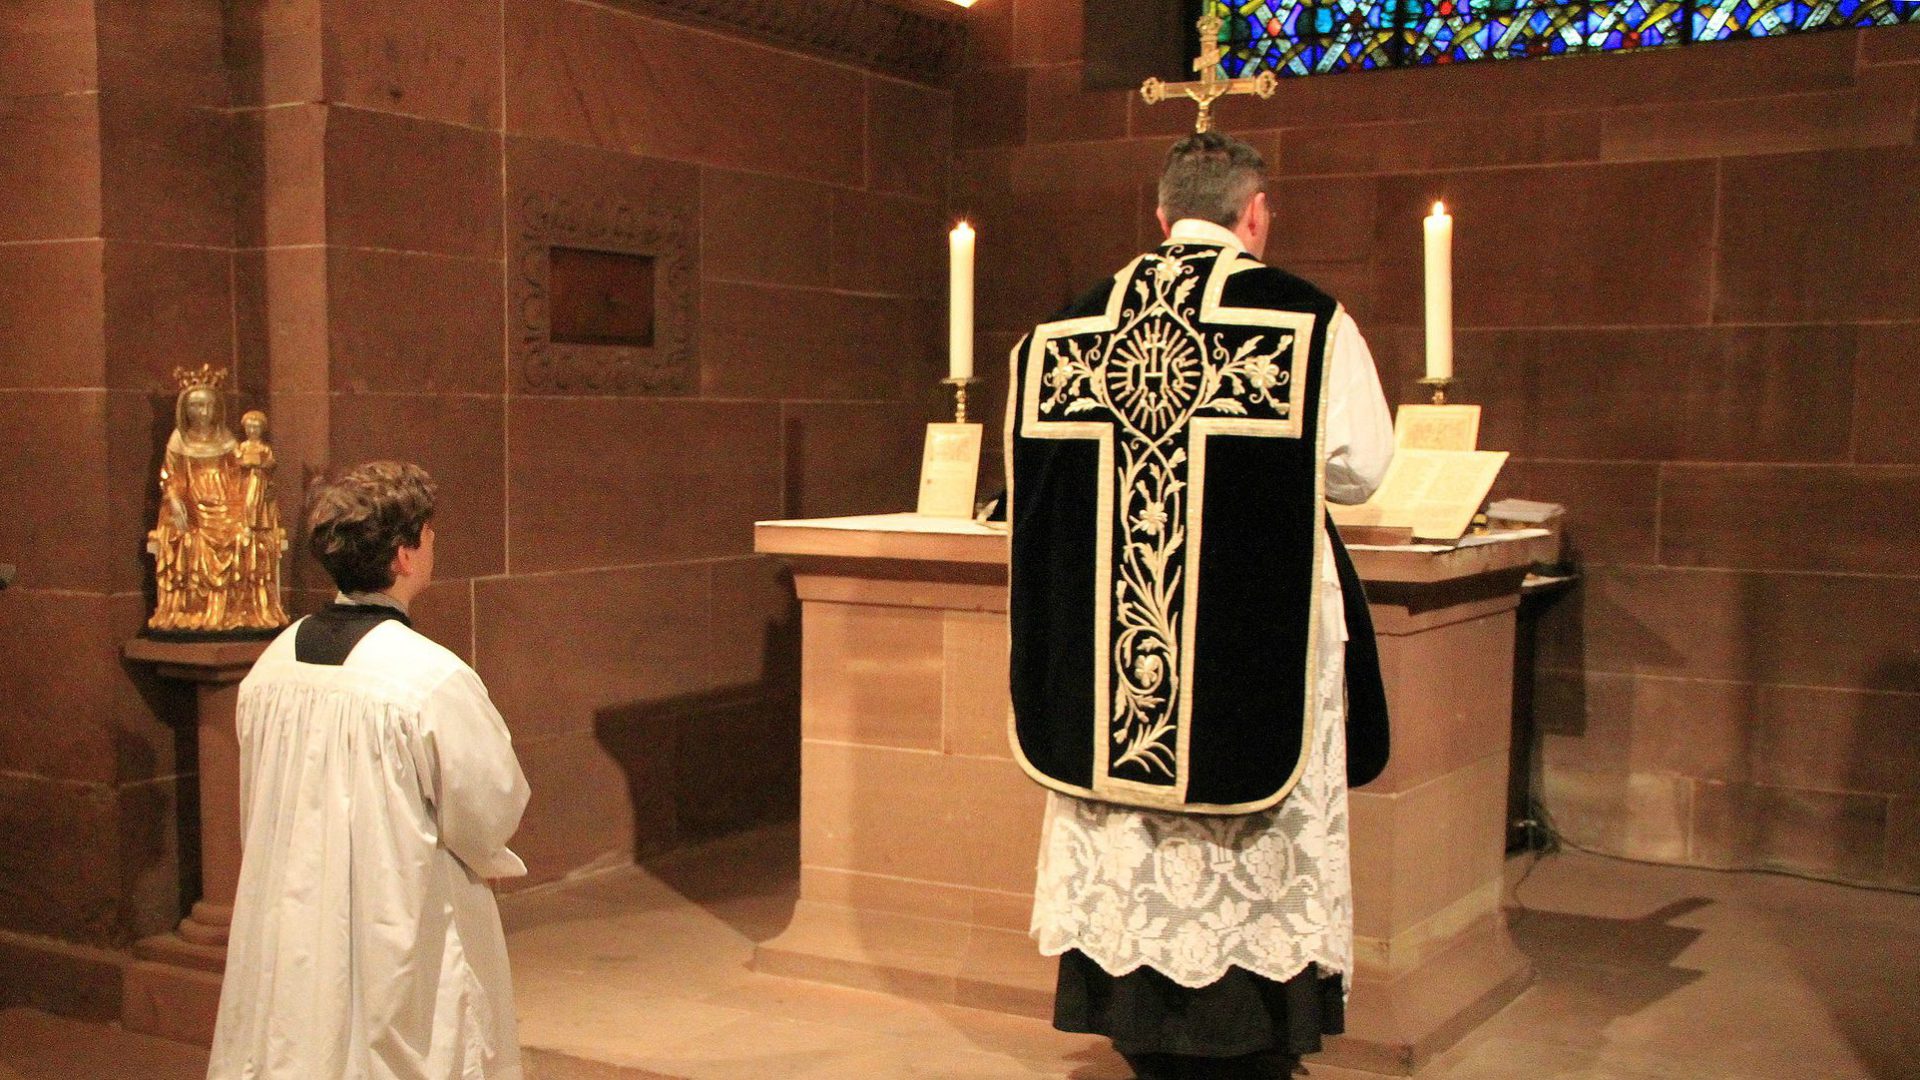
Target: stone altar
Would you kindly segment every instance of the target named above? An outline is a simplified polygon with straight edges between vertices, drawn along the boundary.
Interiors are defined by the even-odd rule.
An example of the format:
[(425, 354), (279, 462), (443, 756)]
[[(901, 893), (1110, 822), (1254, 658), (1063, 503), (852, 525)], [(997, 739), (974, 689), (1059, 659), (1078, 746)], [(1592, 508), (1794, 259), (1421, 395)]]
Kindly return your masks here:
[[(803, 611), (801, 872), (799, 900), (790, 928), (757, 949), (756, 969), (988, 1009), (1050, 1017), (1055, 967), (1026, 936), (1043, 794), (1010, 759), (1007, 743), (1005, 536), (974, 522), (897, 515), (759, 523), (755, 549), (790, 561)], [(1351, 795), (1357, 967), (1346, 1033), (1317, 1060), (1389, 1074), (1407, 1074), (1512, 999), (1531, 978), (1530, 966), (1509, 940), (1501, 899), (1516, 607), (1527, 566), (1554, 558), (1558, 541), (1538, 530), (1459, 547), (1353, 548), (1354, 562), (1368, 589), (1394, 721), (1392, 762), (1383, 776)]]

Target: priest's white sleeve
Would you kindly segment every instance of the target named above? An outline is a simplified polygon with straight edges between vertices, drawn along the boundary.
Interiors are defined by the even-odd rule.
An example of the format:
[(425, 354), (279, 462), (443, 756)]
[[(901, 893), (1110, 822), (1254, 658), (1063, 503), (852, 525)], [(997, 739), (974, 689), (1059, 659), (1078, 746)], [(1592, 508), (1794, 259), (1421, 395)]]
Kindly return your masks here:
[(527, 872), (524, 862), (505, 846), (518, 827), (530, 791), (514, 753), (508, 729), (476, 674), (463, 666), (449, 674), (432, 693), (417, 730), (414, 751), (426, 797), (433, 807), (441, 843), (475, 874), (486, 878), (520, 876)]
[(1331, 502), (1350, 505), (1365, 502), (1383, 480), (1394, 451), (1393, 422), (1369, 347), (1352, 318), (1342, 308), (1332, 324), (1330, 358), (1326, 377), (1328, 392), (1325, 427), (1326, 497)]

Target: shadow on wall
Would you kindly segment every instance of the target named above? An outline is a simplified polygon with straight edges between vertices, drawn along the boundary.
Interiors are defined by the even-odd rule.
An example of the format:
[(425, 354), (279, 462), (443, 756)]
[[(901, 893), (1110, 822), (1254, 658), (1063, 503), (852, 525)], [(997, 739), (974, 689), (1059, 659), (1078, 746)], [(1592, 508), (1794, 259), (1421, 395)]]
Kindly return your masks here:
[[(1583, 738), (1588, 726), (1589, 707), (1585, 663), (1586, 580), (1577, 578), (1562, 594), (1524, 599), (1516, 623), (1515, 743), (1509, 753), (1509, 814), (1520, 813), (1523, 821), (1551, 822), (1551, 807), (1544, 806), (1547, 763), (1544, 748), (1546, 734)], [(1534, 842), (1534, 828), (1521, 826), (1509, 818), (1509, 848)]]
[[(1523, 594), (1516, 615), (1514, 671), (1508, 768), (1507, 851), (1513, 851), (1530, 846), (1538, 829), (1535, 807), (1541, 766), (1539, 737), (1536, 722), (1540, 683), (1539, 626), (1543, 614), (1550, 611), (1572, 584), (1558, 590), (1532, 595)], [(1580, 704), (1584, 702), (1584, 687), (1579, 690)]]
[[(1574, 845), (1662, 862), (1686, 862), (1688, 838), (1686, 779), (1670, 774), (1660, 759), (1661, 731), (1635, 729), (1687, 721), (1684, 717), (1652, 717), (1647, 714), (1669, 707), (1660, 696), (1661, 683), (1640, 678), (1638, 672), (1674, 671), (1684, 662), (1680, 652), (1615, 594), (1620, 585), (1613, 567), (1591, 567), (1582, 581), (1540, 613), (1535, 711), (1538, 735), (1527, 757), (1533, 768), (1535, 817)], [(1605, 656), (1608, 670), (1588, 671), (1589, 655)]]
[(594, 714), (595, 739), (626, 777), (632, 811), (635, 860), (658, 855), (686, 844), (798, 818), (800, 781), (799, 625), (796, 609), (783, 619), (767, 623), (763, 643), (762, 678), (756, 682), (604, 708)]
[[(146, 443), (148, 458), (140, 463), (142, 498), (136, 532), (122, 544), (122, 548), (138, 562), (141, 587), (143, 619), (156, 611), (158, 597), (154, 555), (146, 549), (148, 531), (157, 527), (162, 492), (157, 477), (165, 461), (166, 446), (175, 426), (174, 400), (161, 393), (149, 394), (149, 412)], [(189, 718), (188, 743), (194, 742)], [(121, 665), (130, 672), (136, 670), (123, 660)], [(149, 704), (155, 704), (148, 693)]]
[(157, 677), (151, 666), (120, 659), (120, 665), (152, 716), (169, 727), (172, 746), (172, 784), (137, 783), (160, 773), (163, 767), (151, 742), (125, 730), (113, 731), (117, 773), (122, 778), (120, 818), (123, 823), (120, 846), (128, 925), (116, 929), (119, 943), (171, 930), (202, 896), (196, 690), (190, 683)]
[(595, 714), (595, 738), (626, 775), (634, 820), (634, 857), (642, 860), (690, 842), (714, 838), (765, 824), (797, 818), (799, 794), (799, 695), (796, 687), (761, 684), (720, 689), (603, 709)]

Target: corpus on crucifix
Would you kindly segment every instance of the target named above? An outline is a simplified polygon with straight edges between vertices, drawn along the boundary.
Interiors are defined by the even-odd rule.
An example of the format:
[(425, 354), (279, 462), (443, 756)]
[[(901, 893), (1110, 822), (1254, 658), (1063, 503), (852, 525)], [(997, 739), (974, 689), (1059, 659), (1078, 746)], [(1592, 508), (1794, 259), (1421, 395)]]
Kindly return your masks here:
[(1198, 105), (1195, 132), (1208, 132), (1211, 125), (1211, 109), (1216, 99), (1233, 94), (1254, 94), (1264, 99), (1271, 97), (1277, 86), (1277, 78), (1271, 70), (1263, 70), (1256, 77), (1227, 79), (1220, 76), (1222, 55), (1220, 32), (1224, 22), (1210, 11), (1197, 22), (1202, 52), (1191, 65), (1200, 77), (1197, 81), (1168, 84), (1157, 78), (1149, 78), (1142, 84), (1141, 95), (1148, 104), (1157, 104), (1171, 97), (1186, 97)]

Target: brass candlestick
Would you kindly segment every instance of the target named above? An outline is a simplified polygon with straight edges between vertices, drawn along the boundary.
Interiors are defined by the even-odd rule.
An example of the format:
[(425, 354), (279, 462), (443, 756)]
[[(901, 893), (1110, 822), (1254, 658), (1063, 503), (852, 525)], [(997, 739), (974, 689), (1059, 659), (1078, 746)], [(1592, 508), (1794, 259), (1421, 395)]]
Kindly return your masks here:
[(980, 380), (973, 378), (954, 378), (950, 377), (941, 381), (945, 384), (954, 387), (955, 403), (955, 423), (967, 423), (967, 407), (968, 385)]
[(1420, 384), (1434, 387), (1431, 403), (1435, 405), (1446, 405), (1446, 391), (1452, 380), (1452, 377), (1424, 377), (1418, 380)]

